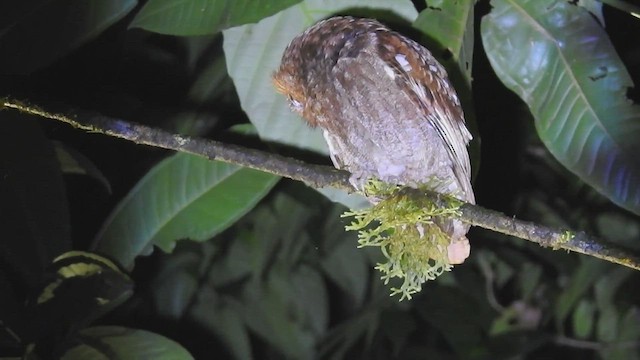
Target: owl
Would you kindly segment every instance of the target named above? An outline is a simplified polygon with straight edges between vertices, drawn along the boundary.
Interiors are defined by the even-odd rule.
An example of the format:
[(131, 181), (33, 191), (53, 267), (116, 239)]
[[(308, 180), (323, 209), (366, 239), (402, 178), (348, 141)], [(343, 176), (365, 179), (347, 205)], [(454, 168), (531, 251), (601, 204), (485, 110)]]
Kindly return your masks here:
[[(320, 128), (328, 145), (331, 159), (335, 167), (352, 173), (351, 182), (360, 191), (366, 179), (375, 178), (388, 183), (416, 187), (427, 184), (435, 191), (448, 194), (469, 203), (475, 202), (471, 181), (471, 171), (467, 146), (472, 137), (466, 126), (460, 102), (444, 68), (425, 47), (372, 19), (348, 17), (333, 17), (317, 23), (292, 40), (285, 51), (280, 66), (272, 77), (276, 90), (286, 96), (292, 109), (303, 117), (310, 126)], [(462, 263), (469, 254), (469, 244), (466, 236), (469, 226), (456, 219), (435, 219), (436, 224), (452, 239), (447, 250), (450, 264)]]

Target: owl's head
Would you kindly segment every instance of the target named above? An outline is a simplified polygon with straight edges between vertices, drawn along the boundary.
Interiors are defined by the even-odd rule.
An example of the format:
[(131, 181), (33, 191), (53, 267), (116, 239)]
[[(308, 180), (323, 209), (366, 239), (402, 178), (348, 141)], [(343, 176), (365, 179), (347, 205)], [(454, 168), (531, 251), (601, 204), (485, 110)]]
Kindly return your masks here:
[[(318, 96), (317, 91), (323, 85), (332, 78), (331, 70), (335, 65), (347, 43), (351, 42), (373, 26), (382, 26), (377, 22), (349, 17), (334, 17), (319, 22), (309, 28), (304, 32), (293, 39), (284, 52), (280, 66), (273, 76), (273, 82), (277, 91), (287, 96), (291, 108), (305, 119), (312, 126), (317, 126), (321, 115), (313, 105), (313, 99)], [(363, 25), (358, 26), (361, 21)]]
[(301, 82), (301, 78), (297, 71), (299, 71), (292, 60), (288, 60), (284, 57), (282, 63), (278, 70), (274, 73), (272, 78), (275, 89), (280, 93), (286, 96), (290, 107), (294, 111), (303, 116), (304, 112), (305, 97), (304, 87)]

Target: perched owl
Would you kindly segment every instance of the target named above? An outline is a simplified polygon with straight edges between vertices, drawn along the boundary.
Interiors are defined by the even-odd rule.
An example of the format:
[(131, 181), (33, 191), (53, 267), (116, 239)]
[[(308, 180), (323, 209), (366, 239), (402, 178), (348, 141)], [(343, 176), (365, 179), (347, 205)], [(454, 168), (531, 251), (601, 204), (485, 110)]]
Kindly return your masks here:
[[(334, 17), (319, 22), (294, 39), (285, 50), (280, 67), (273, 76), (276, 89), (288, 97), (291, 108), (298, 113), (312, 126), (321, 128), (330, 151), (331, 159), (335, 167), (352, 173), (351, 181), (357, 189), (369, 178), (376, 178), (385, 182), (414, 187), (428, 183), (435, 191), (448, 194), (470, 203), (475, 202), (470, 180), (471, 174), (467, 145), (472, 137), (465, 125), (464, 116), (457, 94), (449, 81), (445, 70), (425, 47), (391, 30), (375, 20), (349, 17)], [(469, 245), (466, 236), (469, 226), (458, 220), (436, 219), (438, 226), (452, 238), (448, 253), (450, 264), (462, 263), (469, 254)]]

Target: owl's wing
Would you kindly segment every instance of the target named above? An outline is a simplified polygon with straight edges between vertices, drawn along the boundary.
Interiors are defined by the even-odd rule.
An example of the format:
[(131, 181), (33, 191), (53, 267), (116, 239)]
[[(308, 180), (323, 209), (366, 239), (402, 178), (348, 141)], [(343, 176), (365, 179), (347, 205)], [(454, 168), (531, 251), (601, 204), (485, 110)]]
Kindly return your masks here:
[(415, 171), (414, 168), (429, 166), (423, 162), (427, 160), (435, 162), (435, 156), (430, 159), (430, 146), (439, 144), (429, 144), (427, 137), (423, 135), (422, 112), (414, 103), (409, 93), (393, 81), (393, 71), (379, 56), (363, 51), (359, 48), (352, 56), (341, 56), (332, 68), (325, 85), (317, 87), (328, 90), (318, 96), (318, 102), (322, 108), (331, 110), (322, 113), (333, 115), (331, 132), (337, 134), (340, 139), (344, 139), (344, 152), (341, 157), (351, 171), (356, 167), (385, 181), (415, 184), (425, 180), (424, 175), (428, 175), (429, 171)]
[(446, 71), (425, 48), (413, 41), (393, 33), (380, 34), (382, 43), (391, 43), (396, 53), (386, 59), (394, 70), (400, 81), (413, 96), (415, 102), (423, 111), (427, 120), (432, 124), (446, 145), (452, 160), (458, 166), (454, 166), (455, 175), (463, 185), (468, 196), (473, 197), (473, 193), (469, 182), (471, 171), (467, 146), (472, 137), (465, 124), (464, 115), (458, 97), (448, 79)]

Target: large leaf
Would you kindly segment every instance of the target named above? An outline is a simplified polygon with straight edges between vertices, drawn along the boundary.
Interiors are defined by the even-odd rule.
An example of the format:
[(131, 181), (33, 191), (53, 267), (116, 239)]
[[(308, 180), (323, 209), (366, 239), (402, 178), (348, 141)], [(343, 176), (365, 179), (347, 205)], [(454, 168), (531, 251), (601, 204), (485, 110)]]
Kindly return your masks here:
[(69, 349), (61, 358), (66, 360), (79, 359), (94, 359), (99, 360), (106, 359), (130, 359), (187, 360), (194, 359), (187, 350), (174, 341), (158, 334), (143, 330), (112, 326), (98, 326), (82, 330), (79, 337), (81, 344)]
[(136, 257), (152, 244), (158, 246), (165, 251), (172, 251), (177, 240), (187, 238), (198, 241), (204, 241), (225, 229), (250, 210), (269, 191), (279, 178), (269, 174), (186, 154), (176, 154), (155, 166), (130, 192), (109, 217), (96, 239), (97, 251), (110, 256), (117, 260), (126, 267), (130, 267)]
[(90, 39), (98, 35), (111, 25), (126, 15), (136, 4), (137, 0), (34, 0), (30, 1), (14, 0), (4, 0), (0, 6), (0, 55), (0, 73), (11, 74), (27, 74), (50, 63)]
[[(350, 8), (368, 8), (380, 11), (385, 10), (398, 15), (409, 23), (416, 19), (417, 13), (411, 1), (406, 0), (390, 2), (385, 0), (330, 0), (326, 1), (316, 0), (308, 0), (257, 23), (224, 30), (224, 50), (229, 72), (234, 82), (243, 108), (256, 128), (261, 138), (318, 152), (328, 155), (328, 149), (319, 129), (310, 129), (300, 117), (290, 111), (283, 96), (276, 94), (271, 81), (271, 75), (278, 67), (284, 50), (288, 43), (297, 35), (317, 21), (323, 18)], [(336, 192), (329, 189), (323, 189), (322, 193), (353, 208), (364, 206), (362, 198), (346, 197), (343, 192)]]
[(535, 118), (535, 124), (540, 137), (548, 149), (562, 164), (615, 203), (640, 215), (640, 148), (640, 107), (632, 104), (625, 96), (627, 90), (633, 83), (605, 33), (594, 18), (584, 8), (575, 6), (565, 1), (543, 0), (493, 0), (493, 11), (483, 19), (481, 28), (483, 43), (492, 66), (504, 84), (519, 95), (527, 104)]
[(189, 36), (190, 35), (199, 35), (212, 34), (226, 28), (255, 22), (297, 3), (302, 0), (178, 0), (149, 0), (137, 15), (130, 26), (164, 34)]
[(45, 281), (29, 302), (27, 310), (31, 317), (31, 331), (30, 338), (34, 339), (36, 343), (40, 343), (38, 352), (44, 352), (47, 347), (45, 339), (77, 329), (83, 328), (119, 306), (133, 295), (134, 284), (130, 277), (119, 268), (115, 263), (108, 259), (93, 253), (81, 251), (69, 251), (56, 258), (47, 270), (44, 277)]

